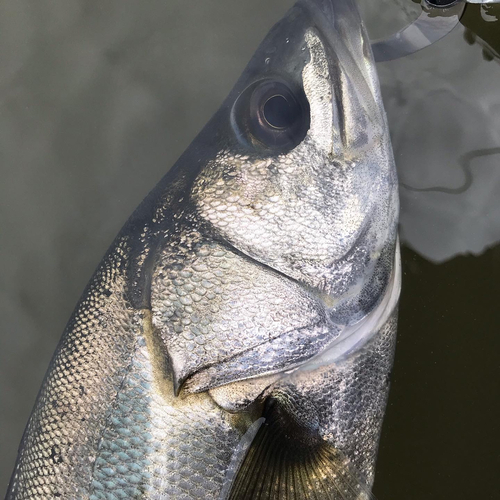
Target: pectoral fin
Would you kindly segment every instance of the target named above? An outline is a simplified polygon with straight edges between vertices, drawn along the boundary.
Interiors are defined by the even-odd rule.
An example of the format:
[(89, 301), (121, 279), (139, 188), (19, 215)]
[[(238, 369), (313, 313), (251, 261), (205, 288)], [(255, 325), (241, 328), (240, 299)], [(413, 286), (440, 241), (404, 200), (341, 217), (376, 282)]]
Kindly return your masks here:
[(319, 427), (316, 411), (311, 403), (302, 399), (295, 399), (285, 390), (273, 391), (267, 402), (264, 414), (265, 421), (260, 427), (236, 473), (227, 500), (349, 500), (371, 500), (375, 499), (365, 481), (351, 464), (344, 454), (322, 438), (318, 432)]

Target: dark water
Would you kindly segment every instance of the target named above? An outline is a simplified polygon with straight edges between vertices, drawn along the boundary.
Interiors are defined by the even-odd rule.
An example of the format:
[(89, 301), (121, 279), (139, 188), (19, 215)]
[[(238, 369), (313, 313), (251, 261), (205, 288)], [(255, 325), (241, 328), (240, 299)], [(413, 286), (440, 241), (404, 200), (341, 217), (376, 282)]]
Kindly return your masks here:
[[(113, 238), (130, 213), (188, 145), (221, 102), (265, 33), (293, 2), (258, 0), (153, 1), (14, 0), (0, 3), (0, 235), (0, 492), (6, 487), (19, 440), (56, 343), (81, 291)], [(468, 6), (462, 25), (441, 42), (408, 58), (378, 65), (401, 183), (404, 276), (398, 347), (390, 399), (382, 437), (375, 489), (378, 499), (499, 499), (500, 441), (500, 311), (497, 305), (500, 295), (500, 164), (500, 6)], [(372, 37), (384, 36), (417, 16), (419, 6), (410, 0), (359, 0)]]
[(441, 42), (408, 58), (379, 66), (381, 80), (401, 184), (401, 234), (406, 246), (403, 250), (403, 282), (397, 350), (389, 404), (384, 425), (374, 491), (380, 499), (499, 499), (498, 472), (500, 468), (500, 328), (500, 247), (496, 246), (500, 238), (500, 68), (498, 55), (500, 48), (500, 5), (486, 7), (468, 6), (461, 25)]

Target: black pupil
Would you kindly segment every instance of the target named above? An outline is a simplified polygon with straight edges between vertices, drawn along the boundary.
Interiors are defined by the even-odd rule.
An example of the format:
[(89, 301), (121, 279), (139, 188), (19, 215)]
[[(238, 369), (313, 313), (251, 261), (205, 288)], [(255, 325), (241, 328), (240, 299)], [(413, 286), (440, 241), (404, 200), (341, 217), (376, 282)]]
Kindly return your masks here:
[(433, 5), (441, 7), (445, 7), (451, 4), (456, 2), (456, 0), (429, 0), (429, 2), (432, 6)]
[(294, 103), (290, 103), (283, 95), (275, 95), (267, 100), (264, 105), (264, 116), (269, 125), (275, 128), (283, 129), (291, 126), (295, 121), (299, 112), (298, 106), (294, 106)]

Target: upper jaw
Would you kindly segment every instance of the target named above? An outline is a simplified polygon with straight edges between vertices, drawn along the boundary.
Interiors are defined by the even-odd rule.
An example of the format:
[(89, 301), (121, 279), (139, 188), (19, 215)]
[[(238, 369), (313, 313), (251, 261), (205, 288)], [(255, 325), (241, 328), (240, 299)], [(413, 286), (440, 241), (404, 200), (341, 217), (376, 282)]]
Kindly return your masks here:
[[(368, 37), (354, 0), (301, 0), (296, 4), (307, 10), (311, 20), (311, 24), (320, 36), (327, 52), (331, 79), (342, 95), (337, 112), (342, 115), (339, 132), (344, 148), (352, 146), (359, 147), (361, 141), (366, 140), (369, 144), (376, 137), (388, 138), (386, 118), (380, 91), (377, 71)], [(364, 134), (359, 135), (363, 128), (368, 133), (364, 139)], [(355, 124), (364, 124), (356, 131)]]

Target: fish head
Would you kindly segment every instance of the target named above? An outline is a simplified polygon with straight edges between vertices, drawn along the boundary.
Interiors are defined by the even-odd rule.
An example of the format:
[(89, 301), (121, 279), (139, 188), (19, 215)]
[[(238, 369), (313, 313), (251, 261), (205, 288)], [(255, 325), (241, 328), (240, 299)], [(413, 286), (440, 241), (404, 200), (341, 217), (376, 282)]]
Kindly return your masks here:
[(386, 248), (394, 250), (398, 212), (397, 180), (387, 124), (369, 41), (355, 7), (348, 0), (302, 0), (273, 28), (258, 49), (227, 99), (206, 129), (216, 146), (216, 152), (202, 168), (191, 189), (191, 199), (198, 217), (221, 239), (250, 258), (301, 283), (322, 296), (334, 308), (346, 303), (365, 286)]
[[(173, 375), (175, 392), (200, 392), (238, 381), (291, 370), (328, 349), (327, 362), (350, 350), (350, 342), (332, 352), (330, 344), (345, 337), (369, 339), (386, 307), (392, 309), (399, 293), (399, 281), (395, 279), (398, 203), (397, 178), (389, 134), (372, 52), (362, 21), (352, 0), (299, 0), (271, 30), (253, 56), (224, 103), (166, 178), (170, 187), (180, 178), (188, 179), (179, 192), (179, 210), (171, 209), (172, 219), (181, 221), (169, 229), (164, 252), (156, 259), (151, 292), (154, 325), (162, 334)], [(210, 293), (198, 287), (205, 280)], [(182, 296), (196, 290), (193, 298)], [(367, 328), (358, 330), (362, 319)]]

